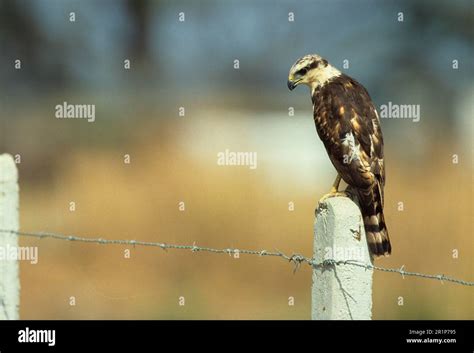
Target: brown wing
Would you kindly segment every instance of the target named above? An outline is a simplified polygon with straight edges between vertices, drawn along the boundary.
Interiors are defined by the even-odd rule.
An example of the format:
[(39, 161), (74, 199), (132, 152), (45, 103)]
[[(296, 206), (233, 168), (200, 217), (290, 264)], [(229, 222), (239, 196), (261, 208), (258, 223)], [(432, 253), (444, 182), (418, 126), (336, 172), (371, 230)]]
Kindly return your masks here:
[(318, 133), (325, 146), (334, 165), (346, 182), (352, 186), (365, 188), (373, 184), (376, 177), (383, 187), (385, 179), (383, 156), (383, 138), (377, 113), (365, 88), (347, 75), (342, 75), (317, 91), (313, 97), (315, 121)]
[(354, 80), (351, 80), (351, 85), (355, 87), (354, 98), (355, 104), (351, 104), (351, 113), (350, 120), (355, 139), (359, 142), (364, 153), (361, 156), (369, 167), (370, 172), (374, 176), (380, 190), (383, 205), (383, 191), (385, 183), (385, 170), (383, 148), (383, 137), (380, 125), (380, 121), (376, 109), (373, 104), (369, 95), (365, 88)]

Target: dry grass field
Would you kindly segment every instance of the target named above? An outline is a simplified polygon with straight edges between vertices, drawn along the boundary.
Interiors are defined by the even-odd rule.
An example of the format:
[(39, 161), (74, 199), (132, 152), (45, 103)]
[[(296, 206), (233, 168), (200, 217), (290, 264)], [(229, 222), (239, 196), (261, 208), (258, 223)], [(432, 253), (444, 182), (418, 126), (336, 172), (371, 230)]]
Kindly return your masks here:
[[(193, 123), (171, 120), (167, 123), (147, 123), (138, 128), (130, 124), (131, 137), (126, 142), (118, 141), (108, 147), (82, 146), (61, 154), (46, 177), (39, 183), (21, 164), (21, 225), (23, 230), (55, 232), (95, 237), (133, 239), (226, 248), (230, 247), (295, 252), (310, 256), (312, 251), (313, 212), (318, 199), (329, 188), (333, 173), (309, 120), (268, 132), (266, 118), (251, 134), (267, 131), (262, 140), (253, 138), (243, 123), (231, 124), (232, 119), (217, 120), (216, 114)], [(131, 258), (124, 258), (125, 246), (86, 244), (45, 239), (21, 238), (21, 245), (39, 245), (39, 261), (37, 265), (21, 263), (21, 319), (310, 319), (311, 268), (303, 266), (294, 274), (292, 265), (280, 259), (240, 255), (239, 259), (223, 255), (138, 247), (130, 248)], [(378, 260), (377, 265), (438, 274), (442, 274), (473, 280), (472, 167), (466, 154), (457, 166), (451, 162), (452, 150), (447, 139), (444, 145), (431, 145), (425, 159), (409, 160), (388, 137), (386, 150), (387, 160), (386, 216), (394, 249), (392, 257)], [(473, 289), (453, 284), (376, 272), (374, 283), (374, 319), (474, 319)], [(244, 167), (221, 167), (216, 164), (215, 152), (225, 149), (247, 150), (259, 151), (259, 166), (254, 171)], [(305, 152), (293, 148), (297, 140), (318, 156), (318, 166), (304, 168), (304, 164), (313, 164), (313, 159), (297, 158)], [(123, 164), (123, 154), (131, 154), (131, 164)], [(204, 136), (200, 131), (207, 126), (216, 127)], [(68, 205), (73, 200), (77, 209), (71, 213)], [(295, 306), (288, 306), (289, 296), (295, 297)], [(182, 213), (177, 207), (184, 200), (186, 209)], [(296, 209), (290, 213), (287, 205), (293, 201)], [(185, 306), (178, 305), (179, 297), (185, 297)], [(459, 249), (459, 258), (453, 258), (453, 249)], [(75, 306), (68, 305), (71, 296), (77, 301)], [(399, 202), (403, 202), (403, 211), (399, 210)], [(405, 305), (398, 305), (401, 296)]]

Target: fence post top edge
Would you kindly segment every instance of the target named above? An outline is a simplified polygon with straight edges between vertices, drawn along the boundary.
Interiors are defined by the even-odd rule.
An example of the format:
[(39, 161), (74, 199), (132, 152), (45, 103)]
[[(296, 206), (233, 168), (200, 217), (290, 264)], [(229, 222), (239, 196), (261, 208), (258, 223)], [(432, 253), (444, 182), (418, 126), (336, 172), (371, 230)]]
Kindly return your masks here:
[(12, 182), (12, 181), (16, 182), (18, 178), (18, 174), (15, 162), (14, 161), (13, 156), (9, 154), (0, 154), (0, 182)]

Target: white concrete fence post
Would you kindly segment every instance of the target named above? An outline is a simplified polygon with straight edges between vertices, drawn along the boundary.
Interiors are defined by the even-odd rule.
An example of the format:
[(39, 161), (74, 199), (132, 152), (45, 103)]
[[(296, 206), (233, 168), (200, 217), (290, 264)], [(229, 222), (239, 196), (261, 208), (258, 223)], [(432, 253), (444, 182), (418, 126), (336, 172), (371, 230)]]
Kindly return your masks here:
[[(373, 270), (346, 264), (336, 265), (329, 264), (325, 267), (313, 267), (312, 306), (312, 320), (370, 320), (372, 308), (372, 280)], [(314, 229), (314, 252), (313, 257), (318, 264), (329, 259), (337, 261), (355, 261), (365, 264), (372, 264), (367, 244), (362, 218), (358, 205), (348, 197), (332, 197), (319, 204), (316, 214)]]
[[(18, 249), (18, 235), (13, 233), (0, 232), (0, 251), (3, 255), (0, 259), (0, 320), (15, 320), (19, 319), (19, 304), (20, 294), (19, 265), (18, 260), (12, 260), (10, 254)], [(19, 198), (18, 175), (16, 165), (11, 155), (3, 154), (0, 157), (0, 230), (19, 231)]]

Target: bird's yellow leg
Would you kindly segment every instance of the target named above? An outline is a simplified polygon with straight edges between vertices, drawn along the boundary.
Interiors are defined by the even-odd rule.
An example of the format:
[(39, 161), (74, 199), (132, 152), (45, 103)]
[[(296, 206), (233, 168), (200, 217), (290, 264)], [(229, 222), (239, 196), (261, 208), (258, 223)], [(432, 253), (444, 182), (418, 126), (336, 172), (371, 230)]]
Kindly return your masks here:
[(342, 178), (339, 172), (331, 188), (330, 192), (326, 194), (321, 198), (319, 202), (323, 202), (324, 201), (328, 198), (340, 196), (347, 196), (347, 193), (343, 192), (339, 192), (338, 189)]
[(336, 178), (333, 184), (331, 189), (330, 194), (337, 193), (338, 191), (339, 186), (342, 178), (340, 174), (338, 173)]

